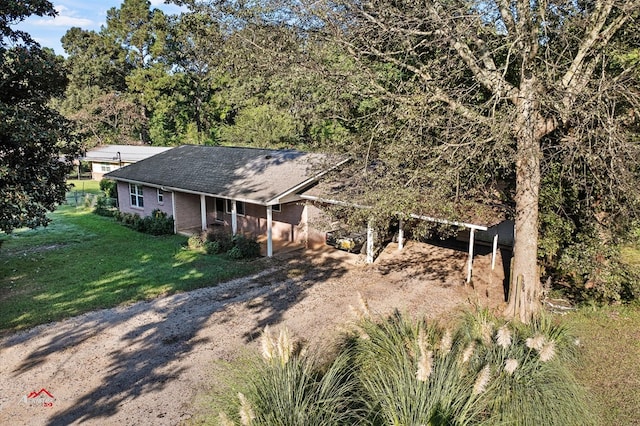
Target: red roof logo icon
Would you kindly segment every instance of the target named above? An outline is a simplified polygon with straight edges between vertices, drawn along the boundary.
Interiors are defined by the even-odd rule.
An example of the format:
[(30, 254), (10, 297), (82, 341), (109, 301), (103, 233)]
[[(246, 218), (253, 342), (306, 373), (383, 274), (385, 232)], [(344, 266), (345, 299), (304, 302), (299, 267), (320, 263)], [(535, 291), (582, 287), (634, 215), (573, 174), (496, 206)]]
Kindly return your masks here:
[(33, 391), (26, 396), (30, 399), (35, 398), (49, 398), (54, 399), (53, 395), (45, 389), (44, 388), (37, 392)]

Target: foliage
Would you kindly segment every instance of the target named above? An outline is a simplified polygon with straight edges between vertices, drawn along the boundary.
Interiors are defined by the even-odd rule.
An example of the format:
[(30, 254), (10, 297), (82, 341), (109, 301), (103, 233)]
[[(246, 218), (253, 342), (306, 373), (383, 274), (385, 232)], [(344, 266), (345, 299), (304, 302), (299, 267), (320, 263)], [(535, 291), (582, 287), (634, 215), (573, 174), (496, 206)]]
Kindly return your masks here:
[[(72, 169), (71, 160), (77, 152), (77, 146), (69, 131), (69, 123), (49, 106), (49, 101), (63, 92), (67, 82), (61, 58), (55, 56), (51, 51), (41, 49), (26, 33), (12, 30), (9, 26), (32, 14), (54, 16), (56, 12), (48, 1), (9, 2), (0, 6), (0, 112), (0, 231), (9, 232), (24, 226), (32, 228), (45, 225), (50, 221), (45, 214), (64, 200), (66, 175)], [(7, 38), (13, 47), (7, 48)]]
[(246, 425), (295, 425), (299, 426), (353, 424), (357, 418), (352, 399), (353, 384), (350, 379), (351, 373), (347, 357), (339, 355), (325, 371), (312, 358), (299, 352), (290, 338), (287, 331), (283, 329), (277, 338), (272, 337), (268, 326), (262, 336), (263, 364), (252, 370), (253, 374), (247, 378), (248, 384), (244, 393), (240, 392), (232, 413), (221, 413), (220, 418), (228, 421), (232, 418)]
[(570, 287), (580, 298), (590, 300), (607, 303), (634, 300), (640, 298), (640, 269), (626, 263), (622, 258), (619, 245), (608, 244), (591, 234), (587, 235), (581, 234), (576, 241), (567, 247), (563, 252), (558, 263), (559, 273)]
[(107, 198), (117, 198), (117, 185), (116, 181), (109, 179), (104, 178), (100, 181), (99, 186), (101, 191), (102, 190)]
[(228, 230), (215, 230), (206, 232), (201, 235), (194, 235), (188, 238), (188, 248), (196, 250), (205, 250), (207, 254), (226, 254), (229, 258), (237, 260), (242, 259), (252, 259), (260, 256), (260, 246), (255, 237), (251, 237), (241, 234), (232, 235)]
[[(334, 361), (323, 374), (318, 373), (313, 384), (328, 378), (327, 386), (337, 386), (334, 390), (327, 390), (332, 414), (346, 409), (359, 416), (350, 423), (415, 425), (511, 424), (528, 425), (579, 425), (596, 424), (585, 393), (568, 369), (575, 360), (575, 345), (567, 329), (544, 316), (528, 325), (508, 323), (483, 311), (468, 315), (457, 329), (445, 328), (422, 321), (407, 320), (397, 312), (389, 318), (374, 321), (365, 309), (357, 325), (356, 333), (349, 337)], [(241, 396), (237, 408), (242, 424), (304, 424), (290, 414), (312, 413), (316, 398), (307, 392), (310, 380), (294, 351), (289, 337), (282, 334), (277, 342), (263, 338), (263, 356), (267, 361), (262, 370), (249, 379), (250, 392)], [(342, 371), (346, 365), (351, 367), (336, 380), (335, 370)], [(333, 399), (333, 395), (340, 395), (341, 405)], [(291, 396), (299, 397), (292, 402)]]
[(158, 209), (156, 209), (149, 216), (143, 217), (134, 213), (123, 213), (117, 210), (113, 215), (117, 221), (121, 222), (127, 226), (139, 232), (155, 235), (170, 235), (174, 233), (174, 221), (173, 217)]
[(96, 200), (94, 209), (94, 213), (101, 216), (110, 217), (115, 217), (117, 210), (115, 199), (105, 196), (99, 196)]

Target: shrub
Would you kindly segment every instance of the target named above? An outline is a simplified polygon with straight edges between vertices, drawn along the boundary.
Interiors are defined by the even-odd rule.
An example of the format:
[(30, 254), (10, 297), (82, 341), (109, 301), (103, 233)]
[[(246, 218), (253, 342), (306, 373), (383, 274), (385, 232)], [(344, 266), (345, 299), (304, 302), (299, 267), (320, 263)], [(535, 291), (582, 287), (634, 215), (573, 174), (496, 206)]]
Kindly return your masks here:
[(603, 302), (631, 301), (640, 297), (640, 274), (635, 267), (622, 262), (619, 246), (611, 244), (606, 244), (597, 238), (583, 236), (580, 240), (568, 247), (562, 254), (558, 263), (558, 269), (566, 284), (579, 291), (579, 295), (583, 298)]
[(204, 243), (202, 239), (199, 235), (193, 235), (188, 238), (187, 243), (187, 247), (192, 250), (199, 250), (203, 248), (204, 247)]
[[(231, 257), (235, 259), (249, 259), (254, 258), (260, 256), (260, 246), (256, 239), (251, 237), (246, 236), (241, 234), (238, 234), (233, 237), (233, 247), (226, 253)], [(233, 254), (231, 253), (233, 250)]]
[(262, 337), (262, 362), (249, 378), (244, 394), (238, 392), (234, 412), (219, 416), (224, 419), (232, 418), (242, 424), (250, 424), (256, 426), (289, 425), (314, 426), (349, 424), (356, 423), (358, 412), (352, 399), (354, 383), (351, 379), (351, 370), (346, 355), (338, 356), (330, 366), (321, 374), (321, 368), (313, 359), (299, 351), (292, 343), (286, 330), (282, 330), (277, 339), (272, 337), (267, 326)]
[(115, 181), (108, 179), (104, 178), (100, 181), (99, 186), (101, 191), (102, 190), (107, 198), (117, 198), (117, 184)]
[(173, 217), (166, 214), (166, 213), (157, 209), (152, 212), (151, 215), (143, 218), (134, 213), (125, 213), (119, 212), (114, 214), (114, 218), (125, 225), (137, 231), (153, 235), (169, 235), (174, 233), (174, 224)]
[(240, 234), (234, 236), (229, 232), (224, 230), (207, 231), (204, 235), (197, 237), (201, 241), (201, 245), (194, 248), (200, 249), (204, 247), (205, 251), (209, 254), (220, 254), (225, 253), (232, 259), (251, 259), (260, 256), (260, 246), (256, 239)]
[(252, 425), (352, 424), (443, 425), (458, 424), (577, 425), (595, 424), (585, 393), (568, 370), (568, 364), (574, 360), (575, 346), (567, 330), (544, 317), (529, 325), (512, 325), (483, 311), (467, 316), (457, 329), (448, 329), (422, 321), (409, 321), (398, 313), (386, 319), (375, 321), (365, 309), (354, 333), (348, 336), (334, 361), (324, 373), (311, 365), (292, 348), (288, 334), (282, 334), (277, 341), (263, 336), (263, 354), (266, 364), (249, 379), (248, 392), (239, 397), (235, 418)]
[(97, 198), (94, 210), (94, 213), (102, 216), (111, 217), (115, 217), (115, 213), (119, 211), (115, 207), (115, 199), (106, 197), (107, 196), (102, 196)]

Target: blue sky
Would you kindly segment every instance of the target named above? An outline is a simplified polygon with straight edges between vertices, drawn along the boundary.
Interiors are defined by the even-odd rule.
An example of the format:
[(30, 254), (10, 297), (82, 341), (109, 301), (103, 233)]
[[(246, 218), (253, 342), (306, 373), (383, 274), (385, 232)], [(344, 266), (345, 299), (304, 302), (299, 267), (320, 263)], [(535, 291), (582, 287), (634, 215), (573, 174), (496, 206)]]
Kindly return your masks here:
[[(79, 27), (86, 30), (99, 31), (101, 26), (105, 24), (107, 10), (113, 7), (119, 8), (124, 0), (50, 0), (59, 14), (54, 18), (33, 16), (13, 27), (27, 32), (44, 47), (52, 48), (57, 54), (64, 55), (60, 40), (70, 27)], [(174, 5), (165, 5), (162, 0), (151, 0), (152, 8), (158, 8), (168, 14), (179, 13), (180, 9)]]

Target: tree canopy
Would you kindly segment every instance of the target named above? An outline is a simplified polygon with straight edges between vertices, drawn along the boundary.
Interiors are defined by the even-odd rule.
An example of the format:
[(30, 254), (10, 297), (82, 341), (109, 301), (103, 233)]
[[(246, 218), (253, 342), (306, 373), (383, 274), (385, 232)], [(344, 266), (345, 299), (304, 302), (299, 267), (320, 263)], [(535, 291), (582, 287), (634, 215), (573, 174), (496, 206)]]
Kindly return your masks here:
[(51, 3), (42, 1), (20, 2), (9, 1), (0, 6), (0, 30), (3, 36), (0, 46), (0, 230), (6, 233), (23, 226), (34, 227), (48, 224), (46, 213), (65, 200), (66, 176), (71, 167), (71, 161), (76, 152), (71, 133), (71, 124), (48, 104), (53, 97), (62, 95), (67, 82), (63, 59), (54, 55), (52, 51), (42, 49), (25, 33), (11, 30), (10, 25), (31, 14), (54, 16), (55, 12)]

